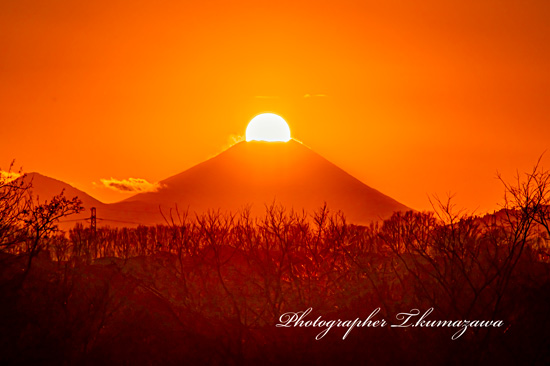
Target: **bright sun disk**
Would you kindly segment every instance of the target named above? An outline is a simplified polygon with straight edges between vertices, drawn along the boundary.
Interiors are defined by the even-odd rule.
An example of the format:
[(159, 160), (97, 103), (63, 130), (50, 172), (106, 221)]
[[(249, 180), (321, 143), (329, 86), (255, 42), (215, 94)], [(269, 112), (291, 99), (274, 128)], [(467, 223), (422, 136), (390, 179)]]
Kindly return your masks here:
[(273, 113), (263, 113), (253, 118), (249, 123), (246, 130), (246, 141), (288, 142), (291, 138), (289, 126), (283, 118)]

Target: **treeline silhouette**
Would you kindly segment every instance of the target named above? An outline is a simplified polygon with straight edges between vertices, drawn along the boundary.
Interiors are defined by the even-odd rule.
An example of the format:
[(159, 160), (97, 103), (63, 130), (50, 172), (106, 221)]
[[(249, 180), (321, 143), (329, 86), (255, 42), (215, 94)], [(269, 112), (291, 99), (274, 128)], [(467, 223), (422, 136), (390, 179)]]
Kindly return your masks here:
[[(196, 216), (175, 212), (167, 218), (167, 225), (131, 228), (97, 228), (96, 232), (79, 224), (65, 234), (51, 230), (34, 242), (37, 234), (15, 219), (3, 227), (2, 242), (0, 287), (0, 363), (5, 364), (327, 364), (365, 363), (384, 364), (402, 362), (432, 364), (547, 364), (549, 360), (550, 292), (549, 205), (548, 174), (537, 167), (526, 178), (506, 187), (505, 207), (495, 214), (479, 217), (455, 211), (450, 201), (436, 202), (433, 212), (396, 212), (390, 219), (366, 227), (347, 223), (343, 213), (331, 213), (325, 205), (311, 215), (289, 211), (273, 203), (262, 218), (252, 218), (247, 210), (237, 215), (218, 211)], [(377, 308), (382, 309), (376, 317), (398, 325), (396, 314), (418, 309), (421, 313), (433, 307), (430, 320), (503, 320), (503, 328), (468, 328), (460, 338), (452, 340), (456, 327), (354, 328), (343, 341), (346, 328), (333, 328), (320, 340), (314, 339), (324, 328), (276, 327), (283, 313), (303, 311), (312, 307), (310, 320), (365, 319)], [(56, 207), (75, 207), (58, 198)], [(34, 209), (26, 207), (23, 217)]]

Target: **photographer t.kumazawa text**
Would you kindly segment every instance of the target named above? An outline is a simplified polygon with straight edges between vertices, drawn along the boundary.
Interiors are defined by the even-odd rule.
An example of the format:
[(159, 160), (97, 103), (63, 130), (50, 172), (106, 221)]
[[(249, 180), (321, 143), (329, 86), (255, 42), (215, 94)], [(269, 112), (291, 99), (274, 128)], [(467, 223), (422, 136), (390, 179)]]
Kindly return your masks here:
[(275, 327), (302, 327), (325, 328), (315, 337), (316, 341), (321, 339), (334, 327), (348, 328), (342, 339), (345, 340), (353, 328), (369, 327), (376, 328), (386, 327), (388, 324), (393, 328), (422, 327), (437, 327), (460, 328), (452, 335), (451, 339), (455, 340), (462, 336), (469, 327), (485, 328), (494, 327), (501, 328), (505, 323), (501, 320), (429, 320), (428, 317), (434, 310), (434, 308), (427, 309), (423, 314), (417, 309), (413, 309), (409, 312), (403, 312), (396, 314), (397, 324), (391, 324), (384, 319), (375, 319), (381, 309), (379, 308), (374, 309), (368, 317), (364, 319), (357, 318), (353, 320), (323, 320), (321, 315), (314, 320), (306, 319), (314, 309), (308, 308), (307, 310), (295, 312), (286, 312), (279, 317), (279, 322)]

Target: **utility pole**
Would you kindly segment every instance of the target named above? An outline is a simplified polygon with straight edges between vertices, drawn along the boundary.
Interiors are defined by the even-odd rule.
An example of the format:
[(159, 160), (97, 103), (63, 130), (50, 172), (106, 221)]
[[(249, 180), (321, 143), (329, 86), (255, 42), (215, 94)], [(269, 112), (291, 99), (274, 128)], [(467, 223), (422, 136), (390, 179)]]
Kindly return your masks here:
[(92, 233), (95, 237), (96, 231), (96, 209), (95, 207), (91, 207), (90, 227)]

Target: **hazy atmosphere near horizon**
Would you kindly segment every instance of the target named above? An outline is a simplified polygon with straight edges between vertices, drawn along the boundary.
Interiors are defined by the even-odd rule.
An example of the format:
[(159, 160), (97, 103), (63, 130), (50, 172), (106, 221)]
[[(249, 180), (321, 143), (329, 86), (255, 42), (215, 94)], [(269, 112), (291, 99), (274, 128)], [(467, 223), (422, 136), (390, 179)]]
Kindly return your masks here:
[(497, 171), (510, 180), (516, 172), (529, 171), (549, 145), (550, 55), (550, 4), (546, 1), (428, 1), (413, 2), (387, 1), (245, 2), (149, 2), (97, 1), (90, 3), (62, 1), (3, 1), (0, 5), (0, 106), (2, 135), (0, 167), (6, 170), (13, 158), (27, 172), (35, 171), (66, 182), (104, 202), (117, 202), (135, 193), (108, 188), (104, 182), (134, 179), (154, 184), (219, 154), (244, 136), (247, 123), (258, 113), (273, 112), (287, 120), (293, 137), (366, 184), (417, 210), (431, 209), (428, 196), (454, 194), (457, 205), (480, 213), (496, 211), (502, 202), (503, 186), (496, 178)]

